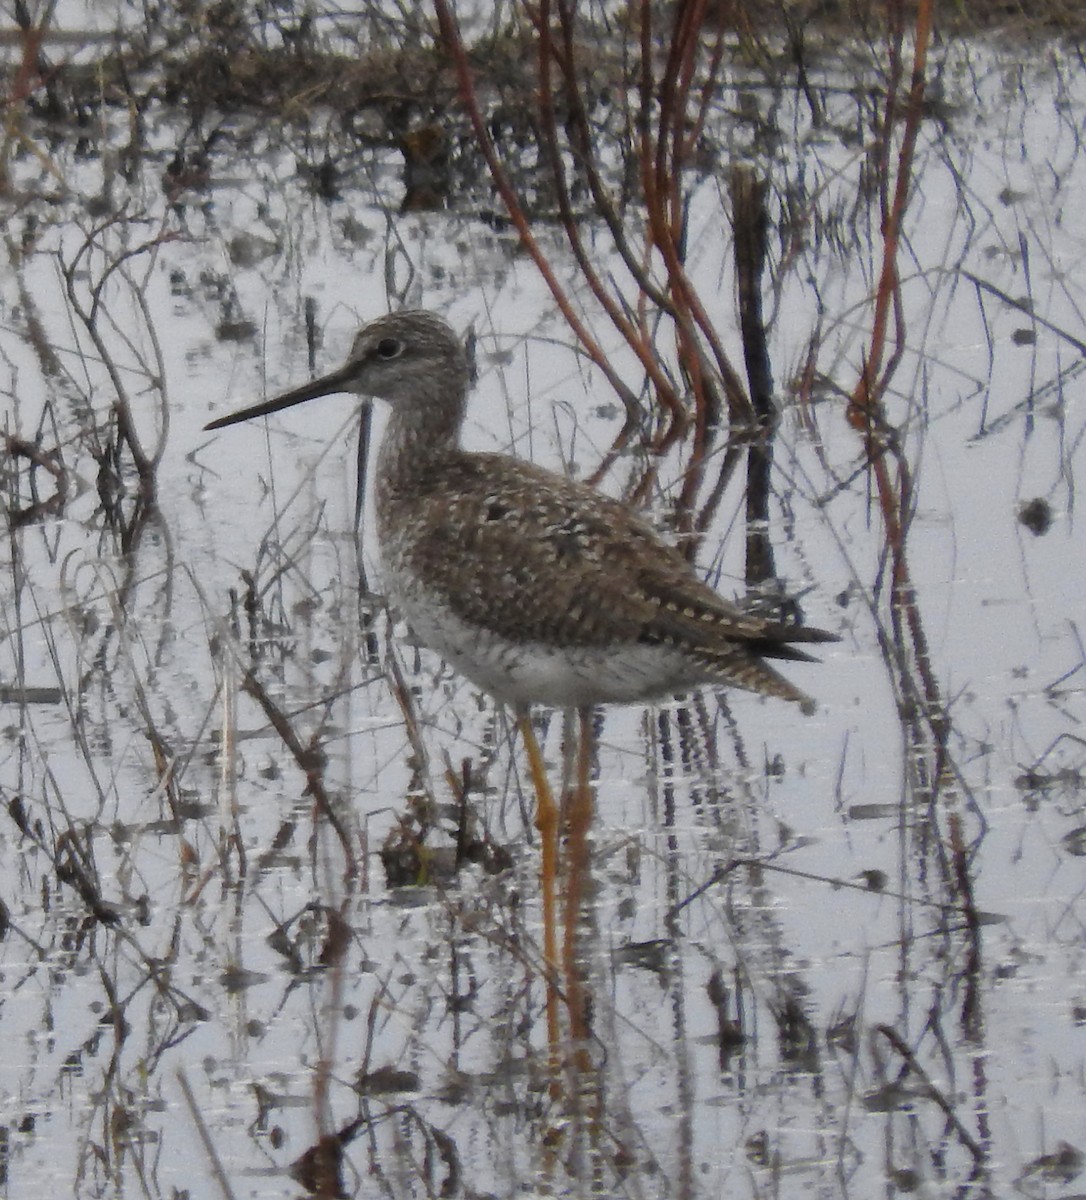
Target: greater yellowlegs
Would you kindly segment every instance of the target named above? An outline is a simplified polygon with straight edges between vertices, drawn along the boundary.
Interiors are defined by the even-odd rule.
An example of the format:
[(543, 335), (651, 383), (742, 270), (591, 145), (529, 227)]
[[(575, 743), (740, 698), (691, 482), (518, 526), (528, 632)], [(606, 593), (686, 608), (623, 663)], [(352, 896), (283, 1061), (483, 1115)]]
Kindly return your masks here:
[[(393, 406), (376, 472), (376, 517), (387, 592), (418, 638), (475, 683), (515, 709), (531, 767), (540, 833), (545, 958), (548, 965), (547, 1019), (552, 1061), (556, 1060), (559, 1034), (555, 908), (559, 816), (527, 710), (533, 702), (580, 710), (578, 784), (569, 824), (571, 864), (585, 860), (591, 805), (588, 765), (592, 705), (649, 700), (709, 684), (730, 685), (809, 705), (807, 697), (764, 659), (808, 660), (798, 644), (837, 640), (829, 633), (747, 614), (706, 585), (683, 557), (627, 506), (583, 485), (503, 454), (466, 452), (459, 444), (471, 371), (463, 345), (446, 321), (429, 312), (405, 311), (377, 319), (360, 329), (345, 364), (337, 371), (266, 402), (214, 420), (206, 428), (216, 429), (337, 391), (382, 398)], [(581, 873), (571, 865), (566, 890), (565, 993), (575, 1037), (587, 1036), (588, 1012), (574, 960)]]
[(764, 660), (810, 660), (799, 645), (837, 640), (831, 633), (746, 613), (704, 583), (684, 557), (627, 506), (586, 486), (507, 455), (464, 451), (459, 444), (471, 372), (462, 342), (444, 320), (428, 311), (403, 311), (374, 320), (361, 329), (342, 368), (269, 401), (218, 418), (206, 426), (214, 430), (338, 391), (383, 399), (391, 404), (391, 417), (381, 446), (376, 477), (376, 519), (387, 593), (423, 645), (435, 651), (469, 679), (522, 714), (534, 703), (584, 710), (597, 704), (648, 701), (710, 684), (732, 686), (809, 705), (808, 697)]

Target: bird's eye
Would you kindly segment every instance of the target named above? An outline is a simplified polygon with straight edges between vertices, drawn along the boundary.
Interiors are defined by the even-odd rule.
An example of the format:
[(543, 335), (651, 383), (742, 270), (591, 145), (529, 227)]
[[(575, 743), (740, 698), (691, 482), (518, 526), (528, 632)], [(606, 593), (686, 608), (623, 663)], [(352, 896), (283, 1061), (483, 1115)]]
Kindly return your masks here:
[(401, 355), (404, 349), (404, 344), (400, 341), (394, 338), (383, 338), (376, 344), (376, 353), (378, 358), (385, 360), (391, 360)]

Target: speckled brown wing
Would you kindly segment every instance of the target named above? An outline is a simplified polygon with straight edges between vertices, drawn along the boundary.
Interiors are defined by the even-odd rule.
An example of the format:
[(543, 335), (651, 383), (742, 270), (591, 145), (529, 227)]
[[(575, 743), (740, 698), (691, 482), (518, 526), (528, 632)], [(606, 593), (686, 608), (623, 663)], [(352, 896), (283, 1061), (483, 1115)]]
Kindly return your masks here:
[(630, 572), (630, 548), (622, 543), (634, 518), (620, 503), (504, 455), (458, 454), (445, 457), (410, 496), (401, 494), (386, 498), (388, 522), (398, 533), (381, 538), (388, 551), (396, 540), (408, 571), (426, 582), (458, 616), (508, 638), (564, 646), (606, 645), (637, 640), (643, 627), (653, 616), (653, 604), (640, 595)]
[(746, 612), (717, 593), (698, 577), (678, 552), (667, 546), (668, 554), (655, 559), (647, 556), (639, 573), (639, 582), (644, 593), (653, 599), (657, 609), (645, 636), (695, 647), (709, 653), (729, 653), (739, 644), (752, 654), (795, 661), (811, 661), (813, 657), (797, 647), (793, 643), (824, 643), (838, 640), (836, 636), (823, 630), (773, 621), (752, 612)]
[[(625, 643), (663, 643), (705, 651), (707, 659), (732, 657), (736, 649), (781, 657), (806, 658), (785, 642), (804, 639), (805, 631), (778, 625), (745, 614), (698, 579), (686, 560), (625, 506), (578, 483), (563, 480), (532, 465), (502, 456), (457, 453), (437, 463), (421, 490), (392, 498), (398, 530), (411, 530), (402, 547), (411, 573), (426, 580), (458, 616), (509, 638), (565, 646), (606, 646)], [(810, 641), (830, 638), (810, 630)]]

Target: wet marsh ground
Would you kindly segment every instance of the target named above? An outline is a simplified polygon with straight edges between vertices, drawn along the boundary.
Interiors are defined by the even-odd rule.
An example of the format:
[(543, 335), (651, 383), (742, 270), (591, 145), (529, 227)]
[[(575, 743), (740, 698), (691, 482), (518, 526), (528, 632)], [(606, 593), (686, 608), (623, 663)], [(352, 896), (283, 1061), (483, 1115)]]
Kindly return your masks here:
[[(5, 540), (0, 598), (0, 1187), (10, 1196), (990, 1196), (1069, 1197), (1082, 1190), (1084, 1079), (1083, 536), (1075, 514), (1083, 441), (1086, 75), (1072, 29), (1021, 20), (1001, 32), (954, 29), (930, 46), (921, 97), (911, 71), (924, 31), (880, 11), (842, 25), (701, 24), (684, 32), (674, 10), (582, 10), (572, 61), (562, 26), (464, 19), (465, 53), (427, 7), (396, 13), (199, 6), (178, 15), (76, 5), (8, 13), (0, 342)], [(476, 339), (468, 444), (517, 453), (630, 497), (686, 545), (722, 593), (785, 597), (843, 641), (789, 675), (819, 700), (815, 715), (737, 692), (599, 714), (594, 821), (585, 855), (564, 858), (576, 959), (555, 975), (544, 962), (533, 788), (506, 715), (426, 653), (384, 608), (352, 401), (328, 399), (255, 426), (205, 435), (207, 420), (340, 363), (359, 322), (401, 305), (434, 308)], [(562, 714), (540, 713), (538, 728), (555, 785), (564, 771)]]

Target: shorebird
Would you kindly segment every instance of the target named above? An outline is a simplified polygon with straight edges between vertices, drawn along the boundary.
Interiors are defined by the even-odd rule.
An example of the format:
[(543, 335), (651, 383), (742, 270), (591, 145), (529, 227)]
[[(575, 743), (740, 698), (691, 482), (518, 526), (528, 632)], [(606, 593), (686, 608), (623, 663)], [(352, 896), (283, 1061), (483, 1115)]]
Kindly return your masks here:
[[(831, 633), (749, 614), (705, 584), (685, 558), (627, 506), (586, 486), (507, 455), (464, 451), (459, 444), (471, 375), (463, 344), (443, 318), (425, 311), (404, 311), (376, 319), (361, 329), (342, 368), (271, 400), (216, 419), (205, 428), (217, 429), (337, 392), (380, 398), (391, 404), (391, 417), (379, 451), (376, 475), (376, 520), (387, 595), (423, 643), (474, 683), (514, 709), (528, 758), (537, 798), (536, 824), (540, 832), (544, 955), (548, 967), (547, 1020), (552, 1063), (556, 1061), (559, 1035), (555, 909), (559, 815), (528, 713), (532, 703), (578, 710), (580, 725), (577, 787), (568, 817), (572, 864), (583, 858), (592, 806), (588, 766), (592, 708), (598, 704), (649, 701), (708, 685), (733, 686), (814, 707), (805, 695), (765, 660), (809, 660), (801, 645), (838, 640)], [(565, 996), (575, 1037), (585, 1037), (590, 1023), (576, 967), (576, 933), (581, 891), (580, 871), (572, 865), (566, 883)]]
[(377, 529), (387, 595), (422, 643), (523, 718), (532, 703), (584, 711), (598, 704), (651, 701), (710, 684), (737, 687), (813, 707), (809, 698), (765, 660), (811, 661), (800, 645), (838, 640), (830, 633), (745, 612), (705, 584), (685, 558), (628, 506), (587, 486), (508, 455), (465, 451), (459, 446), (471, 374), (463, 343), (444, 319), (428, 311), (402, 311), (373, 320), (360, 330), (342, 368), (267, 401), (213, 420), (205, 428), (212, 430), (275, 412), (337, 391), (382, 399), (391, 405), (391, 417), (379, 451), (375, 485)]

